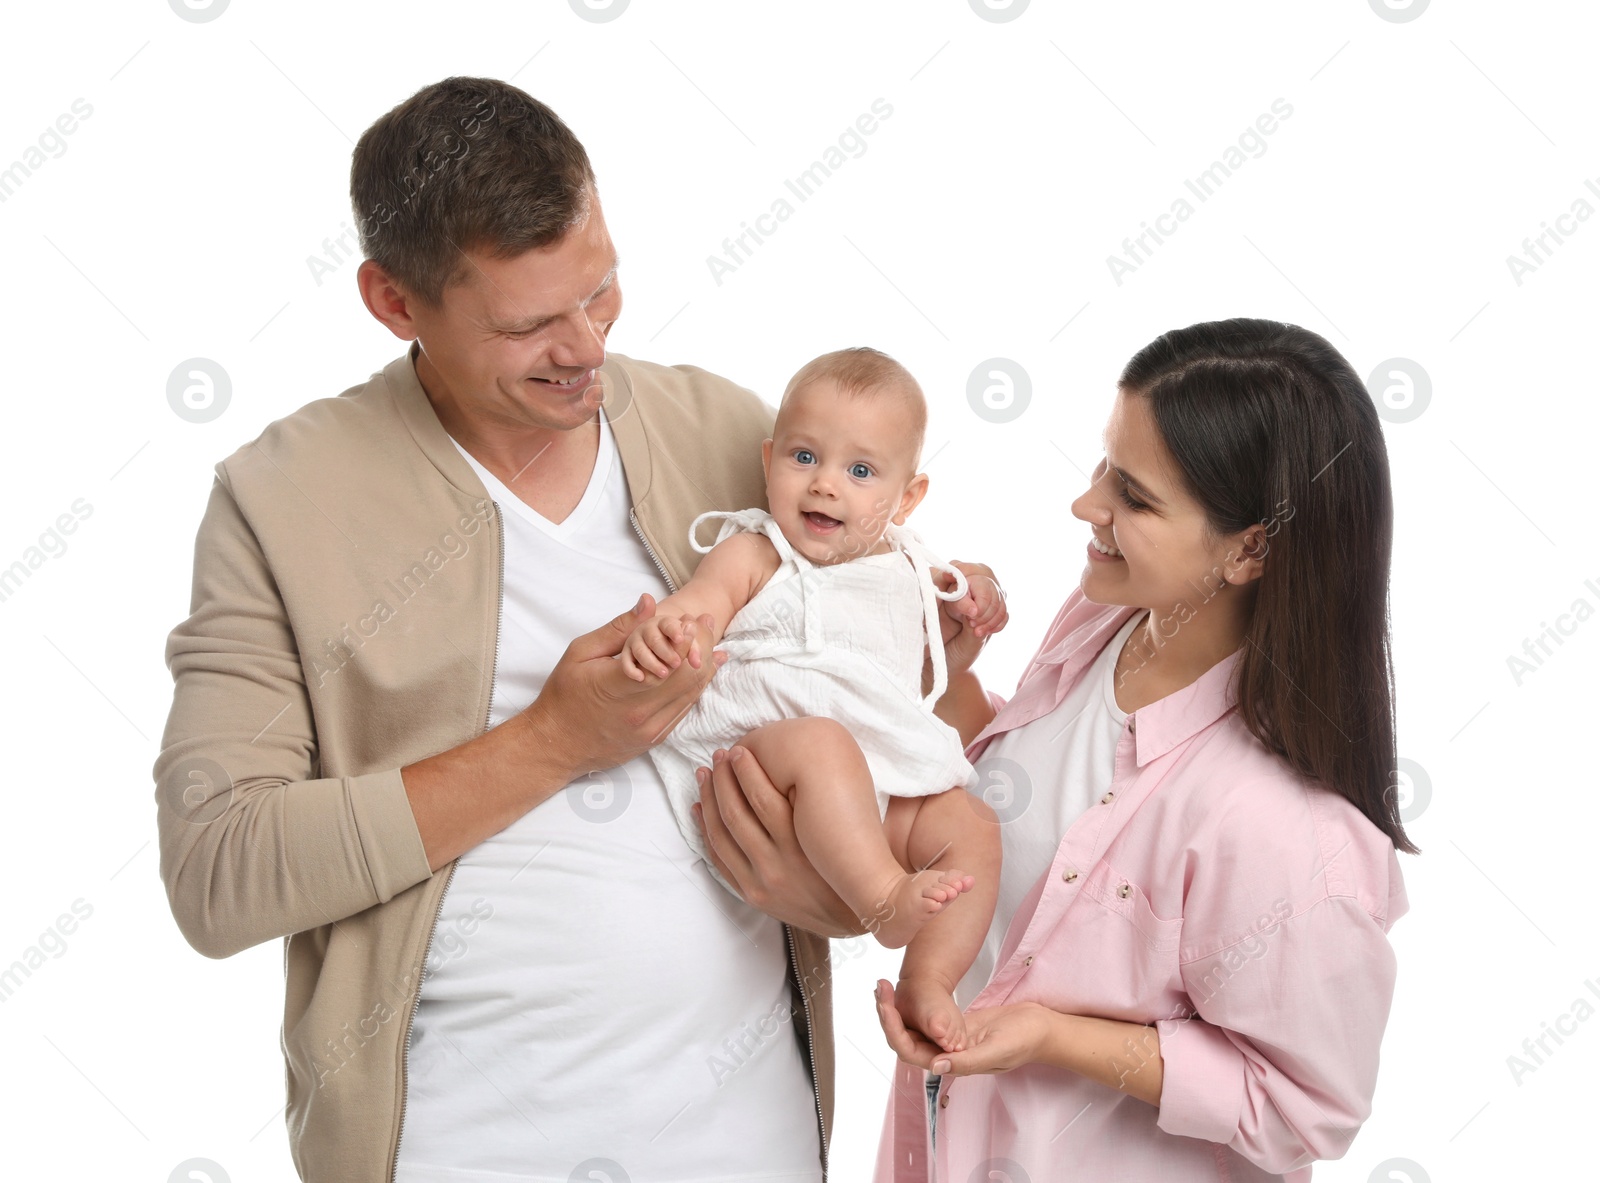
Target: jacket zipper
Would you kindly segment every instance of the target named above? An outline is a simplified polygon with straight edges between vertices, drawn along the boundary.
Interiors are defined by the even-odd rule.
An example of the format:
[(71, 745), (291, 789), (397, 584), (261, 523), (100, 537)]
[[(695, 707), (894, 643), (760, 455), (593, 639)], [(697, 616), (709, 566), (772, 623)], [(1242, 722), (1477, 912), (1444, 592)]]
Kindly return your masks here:
[(817, 1078), (813, 1018), (804, 976), (799, 967), (797, 951), (790, 926), (783, 924), (790, 963), (798, 983), (802, 1009), (807, 1025), (808, 1070), (812, 1078), (814, 1103), (817, 1116), (824, 1183), (828, 1175), (828, 1151), (826, 1133)]
[(638, 521), (634, 509), (630, 507), (630, 522), (634, 530), (662, 577), (671, 592), (677, 592), (677, 587), (667, 570), (646, 538)]
[[(418, 975), (417, 994), (407, 1019), (401, 1066), (401, 1097), (396, 1139), (387, 1183), (393, 1183), (396, 1175), (405, 1119), (408, 1090), (408, 1063), (415, 1019), (422, 999), (421, 976), (425, 970), (437, 924), (459, 863), (459, 859), (452, 861), (429, 930)], [(492, 717), (494, 680), (497, 674), (499, 639), (503, 622), (503, 596), (505, 565), (505, 542), (503, 516), (499, 504), (495, 503), (499, 542), (499, 555), (497, 585), (497, 610), (495, 640), (491, 660), (489, 705), (486, 711), (483, 732), (487, 732)]]

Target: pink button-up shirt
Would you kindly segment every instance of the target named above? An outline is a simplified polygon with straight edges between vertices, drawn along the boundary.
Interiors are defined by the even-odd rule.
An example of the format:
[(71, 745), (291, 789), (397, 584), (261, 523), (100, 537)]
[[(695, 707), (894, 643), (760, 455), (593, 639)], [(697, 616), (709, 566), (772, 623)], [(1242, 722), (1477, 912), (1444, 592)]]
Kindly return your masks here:
[[(1164, 1074), (1159, 1108), (1055, 1066), (1031, 1064), (1005, 1073), (943, 1078), (931, 1172), (924, 1071), (898, 1064), (877, 1162), (876, 1183), (1126, 1181), (1309, 1179), (1312, 1160), (1342, 1157), (1369, 1112), (1395, 979), (1395, 957), (1385, 934), (1407, 905), (1396, 854), (1389, 840), (1344, 798), (1307, 782), (1248, 733), (1227, 685), (1240, 656), (1237, 650), (1192, 684), (1129, 715), (1118, 745), (1111, 787), (1062, 836), (1053, 859), (1011, 920), (991, 979), (968, 1009), (1032, 1001), (1060, 1011), (1156, 1026)], [(999, 713), (966, 750), (975, 762), (992, 737), (1050, 715), (1136, 607), (1096, 605), (1074, 590), (1008, 702), (992, 694)], [(1127, 1068), (1140, 1063), (1130, 1043)], [(1006, 824), (1028, 825), (1027, 812)]]

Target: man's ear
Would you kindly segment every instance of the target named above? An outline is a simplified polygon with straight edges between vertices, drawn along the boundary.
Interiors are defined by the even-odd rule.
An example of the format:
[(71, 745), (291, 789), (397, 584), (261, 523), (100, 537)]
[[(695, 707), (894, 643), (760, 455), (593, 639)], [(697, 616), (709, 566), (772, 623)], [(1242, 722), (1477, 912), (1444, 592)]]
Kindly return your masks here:
[(361, 298), (371, 314), (401, 340), (412, 341), (420, 334), (408, 307), (408, 297), (384, 268), (373, 259), (366, 259), (357, 267), (356, 278)]
[(892, 519), (896, 525), (903, 525), (905, 520), (925, 496), (928, 488), (928, 479), (925, 474), (917, 473), (908, 484), (902, 495), (899, 507)]

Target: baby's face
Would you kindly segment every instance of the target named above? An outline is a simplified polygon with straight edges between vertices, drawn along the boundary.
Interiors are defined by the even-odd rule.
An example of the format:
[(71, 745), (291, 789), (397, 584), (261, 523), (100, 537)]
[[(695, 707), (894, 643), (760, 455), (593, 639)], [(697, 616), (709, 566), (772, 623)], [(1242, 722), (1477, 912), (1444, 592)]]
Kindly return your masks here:
[(882, 537), (888, 522), (901, 523), (920, 499), (927, 480), (915, 473), (905, 405), (895, 394), (843, 395), (831, 381), (820, 381), (792, 393), (776, 425), (774, 438), (763, 443), (769, 510), (791, 545), (815, 564), (828, 565), (888, 549)]

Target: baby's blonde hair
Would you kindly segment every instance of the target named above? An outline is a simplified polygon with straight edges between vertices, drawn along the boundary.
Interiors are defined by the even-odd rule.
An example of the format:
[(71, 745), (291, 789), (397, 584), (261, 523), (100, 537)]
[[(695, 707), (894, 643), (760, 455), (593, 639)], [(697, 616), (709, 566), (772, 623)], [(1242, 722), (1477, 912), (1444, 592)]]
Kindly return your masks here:
[(778, 410), (778, 419), (782, 418), (784, 406), (795, 393), (820, 381), (830, 381), (844, 394), (855, 398), (886, 394), (899, 398), (906, 409), (911, 470), (915, 470), (920, 461), (927, 424), (926, 400), (921, 387), (906, 367), (882, 351), (867, 346), (856, 346), (829, 352), (807, 362), (790, 380), (785, 389)]

